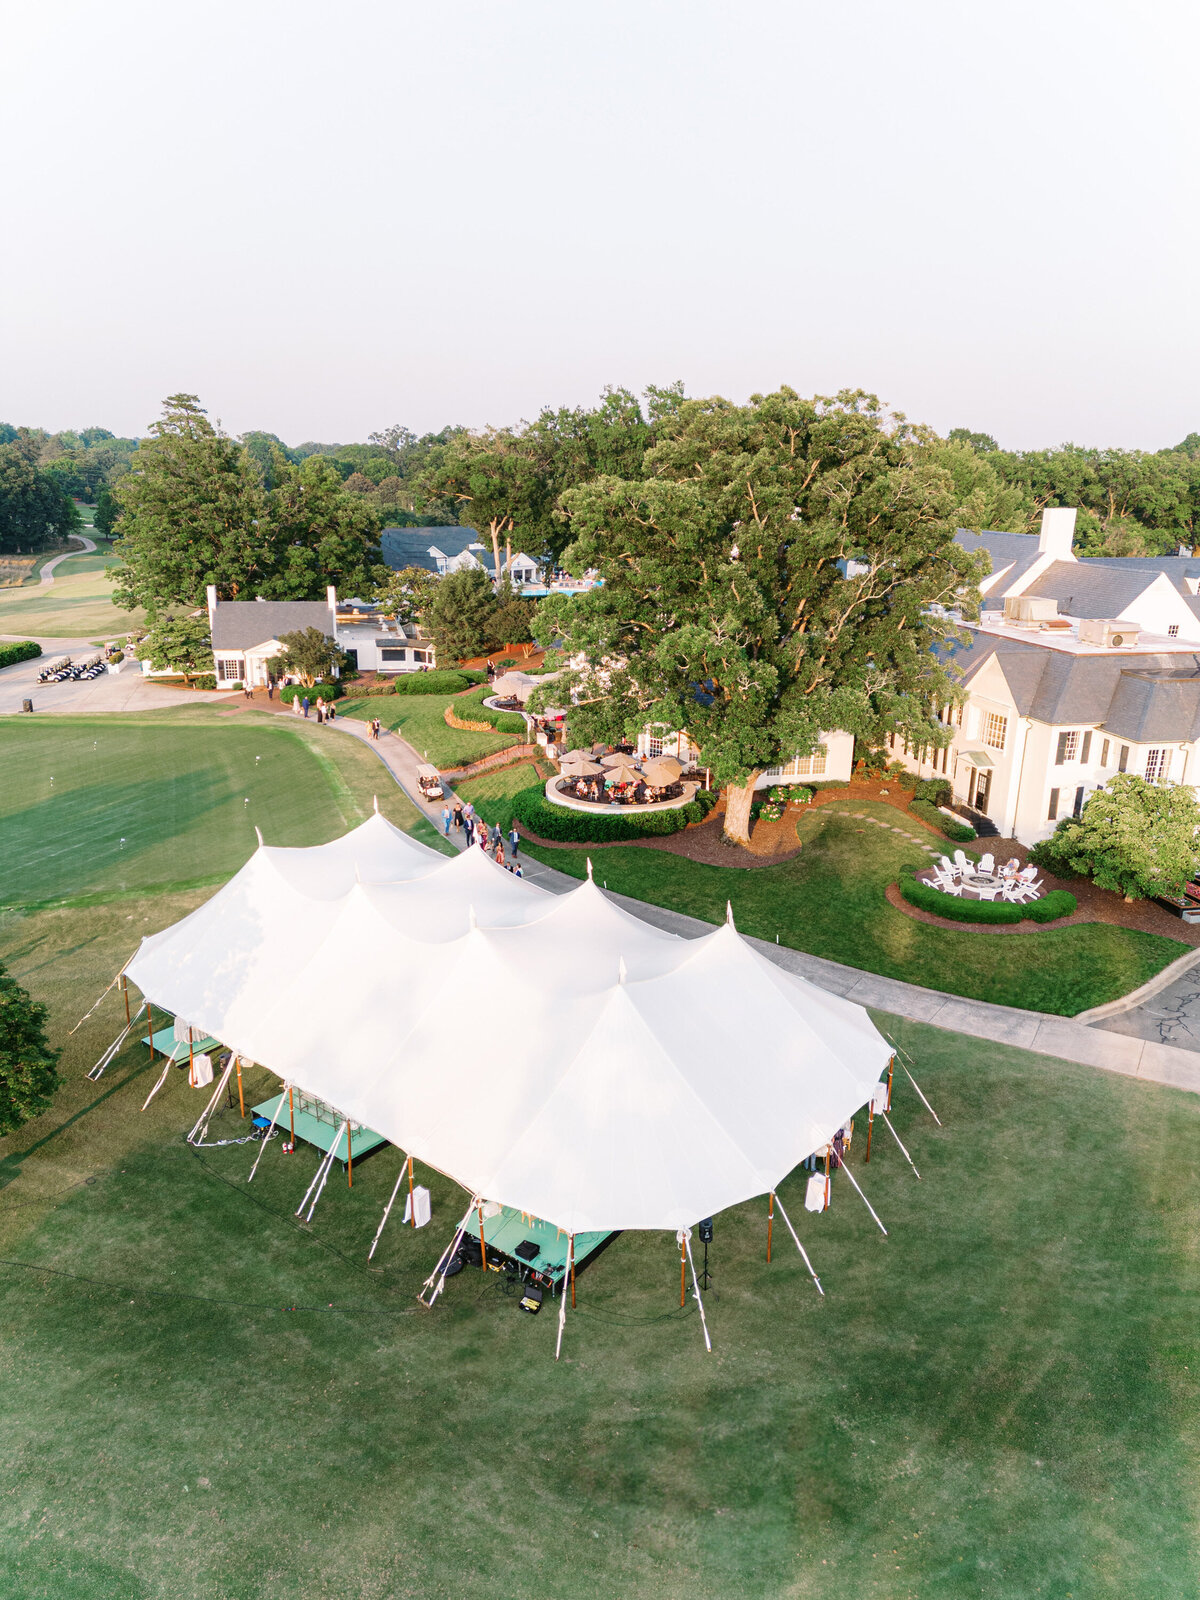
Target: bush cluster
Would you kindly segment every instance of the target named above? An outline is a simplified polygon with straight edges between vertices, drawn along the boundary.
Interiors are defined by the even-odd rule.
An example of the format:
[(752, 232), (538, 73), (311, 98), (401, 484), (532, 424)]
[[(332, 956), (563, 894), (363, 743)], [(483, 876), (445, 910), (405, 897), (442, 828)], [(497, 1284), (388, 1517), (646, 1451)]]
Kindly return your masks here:
[(471, 694), (465, 695), (456, 710), (460, 715), (485, 722), (500, 733), (525, 735), (528, 727), (520, 713), (498, 710), (484, 706), (483, 701), (492, 693), (488, 687), (482, 687)]
[(942, 813), (935, 804), (930, 801), (922, 799), (915, 799), (908, 805), (911, 812), (934, 827), (948, 839), (958, 842), (966, 842), (977, 837), (975, 830), (967, 824), (958, 822)]
[(0, 645), (0, 669), (27, 660), (34, 659), (42, 655), (42, 648), (35, 641), (20, 641)]
[[(217, 687), (217, 681), (214, 674), (202, 674), (193, 679), (194, 686), (200, 690), (215, 690)], [(237, 685), (232, 685), (231, 688), (240, 687)]]
[(319, 696), (326, 702), (342, 698), (345, 692), (343, 686), (335, 680), (323, 680), (310, 687), (299, 685), (285, 685), (279, 689), (279, 700), (285, 704), (290, 704), (297, 699), (302, 700), (306, 695), (314, 706)]
[(446, 670), (432, 670), (427, 672), (416, 672), (397, 675), (393, 686), (394, 693), (412, 695), (457, 694), (470, 687), (472, 679), (466, 672)]
[(1052, 891), (1039, 900), (1023, 905), (997, 901), (983, 901), (969, 900), (946, 893), (910, 875), (902, 875), (899, 885), (902, 896), (915, 907), (950, 920), (989, 924), (1015, 924), (1023, 920), (1047, 923), (1072, 914), (1078, 906), (1075, 897), (1065, 890)]
[(693, 823), (702, 821), (715, 804), (716, 794), (700, 791), (695, 799), (683, 807), (647, 814), (639, 818), (621, 814), (623, 808), (615, 808), (612, 816), (567, 809), (547, 802), (542, 785), (532, 785), (514, 795), (511, 802), (511, 813), (536, 835), (555, 842), (586, 844), (623, 842), (646, 837), (670, 835)]
[(952, 786), (949, 780), (943, 777), (923, 779), (914, 786), (914, 799), (926, 800), (937, 806), (949, 803), (952, 793)]

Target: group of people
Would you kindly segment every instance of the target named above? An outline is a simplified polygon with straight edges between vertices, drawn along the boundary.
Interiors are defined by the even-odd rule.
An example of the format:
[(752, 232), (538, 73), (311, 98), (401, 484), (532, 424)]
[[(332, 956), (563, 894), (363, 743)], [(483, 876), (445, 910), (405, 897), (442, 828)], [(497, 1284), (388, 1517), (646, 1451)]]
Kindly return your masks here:
[(293, 713), (308, 718), (311, 710), (315, 710), (316, 718), (319, 725), (328, 722), (332, 723), (336, 717), (336, 711), (333, 701), (326, 702), (322, 696), (318, 696), (314, 707), (307, 694), (302, 697), (294, 698), (292, 702)]
[(449, 838), (452, 828), (459, 833), (465, 831), (467, 848), (477, 846), (492, 857), (497, 865), (502, 866), (520, 878), (524, 875), (519, 859), (520, 836), (514, 820), (506, 837), (497, 823), (490, 826), (476, 814), (473, 804), (468, 801), (465, 806), (456, 800), (452, 808), (448, 803), (443, 806), (441, 815), (444, 834)]

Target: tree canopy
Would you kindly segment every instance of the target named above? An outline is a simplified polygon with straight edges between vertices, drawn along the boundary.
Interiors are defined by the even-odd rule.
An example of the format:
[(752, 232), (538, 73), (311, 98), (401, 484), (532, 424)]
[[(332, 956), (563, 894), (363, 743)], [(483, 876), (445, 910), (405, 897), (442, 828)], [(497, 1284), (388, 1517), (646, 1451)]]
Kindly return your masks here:
[(721, 785), (731, 785), (726, 831), (747, 837), (750, 792), (761, 771), (812, 750), (822, 730), (845, 729), (877, 744), (885, 731), (899, 730), (915, 743), (941, 744), (946, 733), (933, 711), (956, 693), (951, 671), (934, 647), (955, 631), (938, 609), (972, 597), (979, 565), (954, 542), (956, 499), (953, 477), (922, 449), (923, 436), (860, 391), (809, 400), (786, 388), (739, 407), (721, 398), (683, 401), (664, 421), (640, 477), (603, 476), (563, 494), (572, 540), (563, 559), (573, 572), (596, 568), (604, 585), (582, 597), (552, 597), (543, 603), (538, 633), (555, 632), (581, 662), (552, 686), (557, 703), (573, 688), (572, 736), (576, 743), (632, 737), (649, 721), (689, 730)]
[(50, 1105), (59, 1083), (57, 1064), (59, 1052), (50, 1048), (45, 1029), (48, 1012), (45, 1005), (32, 1000), (29, 993), (0, 965), (0, 1138), (12, 1132)]
[(73, 502), (63, 492), (53, 475), (34, 466), (19, 442), (0, 444), (0, 554), (34, 553), (60, 543), (81, 524), (79, 514)]
[(449, 573), (438, 582), (425, 613), (425, 624), (434, 641), (436, 663), (445, 668), (458, 660), (472, 658), (496, 647), (501, 641), (496, 638), (494, 620), (497, 608), (493, 584), (485, 570), (473, 567)]
[(1090, 876), (1098, 886), (1132, 899), (1177, 893), (1195, 873), (1200, 852), (1200, 807), (1190, 784), (1152, 784), (1135, 774), (1118, 774), (1089, 798), (1079, 818), (1063, 818), (1051, 837), (1035, 846), (1030, 859), (1049, 870)]
[(181, 673), (187, 683), (194, 675), (212, 673), (214, 668), (209, 620), (206, 614), (159, 619), (139, 643), (135, 653), (139, 660), (148, 661), (155, 671)]
[(335, 640), (316, 627), (309, 627), (280, 635), (279, 641), (283, 648), (276, 663), (283, 672), (297, 674), (305, 687), (312, 687), (317, 680), (330, 674), (334, 666), (340, 666), (345, 658)]

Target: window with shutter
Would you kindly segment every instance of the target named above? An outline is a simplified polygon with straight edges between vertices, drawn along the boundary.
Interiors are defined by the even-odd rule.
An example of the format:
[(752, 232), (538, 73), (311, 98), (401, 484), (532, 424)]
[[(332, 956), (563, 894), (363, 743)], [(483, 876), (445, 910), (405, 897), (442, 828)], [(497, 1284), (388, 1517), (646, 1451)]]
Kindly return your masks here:
[(1048, 819), (1052, 821), (1057, 820), (1060, 791), (1058, 788), (1052, 788), (1049, 796)]
[(1089, 760), (1090, 751), (1092, 739), (1092, 732), (1089, 730), (1084, 732), (1083, 736), (1081, 756), (1081, 761), (1085, 763)]

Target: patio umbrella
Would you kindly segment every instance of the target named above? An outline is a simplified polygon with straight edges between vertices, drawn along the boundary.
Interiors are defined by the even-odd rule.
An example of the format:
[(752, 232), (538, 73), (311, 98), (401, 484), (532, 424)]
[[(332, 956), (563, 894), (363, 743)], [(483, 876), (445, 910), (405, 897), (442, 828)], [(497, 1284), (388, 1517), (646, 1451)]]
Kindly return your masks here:
[(562, 775), (569, 778), (582, 777), (593, 777), (601, 774), (604, 769), (597, 763), (588, 759), (580, 758), (573, 760), (565, 760), (562, 764)]
[(626, 752), (614, 751), (599, 758), (605, 768), (636, 760), (636, 757)]
[(641, 779), (642, 773), (634, 764), (632, 757), (625, 756), (617, 760), (610, 759), (604, 766), (608, 777), (618, 784), (635, 783)]
[(654, 787), (667, 787), (678, 781), (682, 772), (682, 765), (676, 758), (669, 756), (660, 756), (645, 762), (643, 770), (646, 781)]

